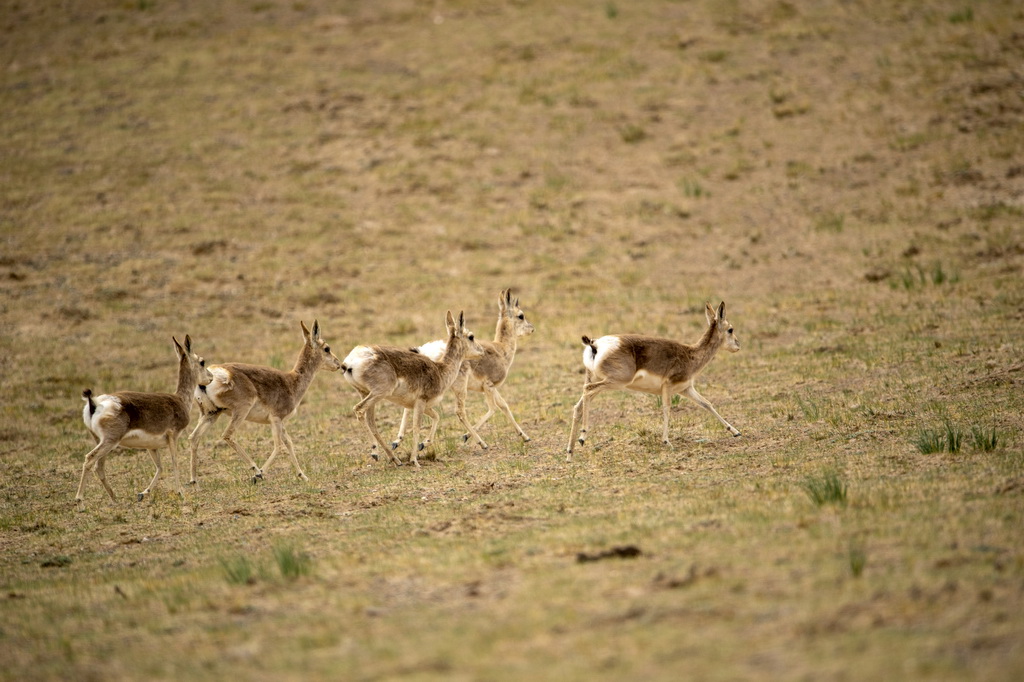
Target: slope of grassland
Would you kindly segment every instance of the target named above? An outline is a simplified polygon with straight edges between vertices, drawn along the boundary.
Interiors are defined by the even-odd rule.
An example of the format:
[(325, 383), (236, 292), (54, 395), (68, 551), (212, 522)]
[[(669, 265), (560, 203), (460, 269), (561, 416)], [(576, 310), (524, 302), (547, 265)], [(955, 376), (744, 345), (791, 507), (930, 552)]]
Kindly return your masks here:
[[(0, 407), (0, 677), (9, 679), (238, 678), (425, 679), (1019, 679), (1024, 672), (1024, 442), (1021, 438), (1024, 370), (1024, 12), (1014, 3), (714, 0), (607, 2), (199, 1), (1, 2), (0, 13), (0, 373), (6, 398)], [(90, 440), (81, 422), (81, 389), (172, 391), (175, 367), (170, 338), (188, 333), (208, 362), (247, 361), (289, 369), (313, 318), (340, 358), (356, 343), (415, 344), (442, 336), (445, 310), (464, 310), (478, 336), (490, 336), (504, 287), (511, 287), (538, 331), (523, 341), (503, 394), (532, 440), (523, 444), (500, 414), (485, 427), (486, 453), (461, 443), (449, 399), (433, 459), (417, 470), (371, 461), (368, 436), (350, 409), (359, 398), (337, 373), (318, 376), (289, 428), (310, 483), (298, 481), (284, 458), (254, 487), (236, 455), (210, 436), (199, 455), (199, 485), (176, 497), (169, 459), (154, 503), (132, 502), (153, 474), (145, 452), (117, 453), (106, 466), (116, 503), (89, 477), (81, 509), (72, 500)], [(704, 301), (725, 302), (743, 350), (716, 358), (697, 386), (743, 434), (736, 440), (685, 399), (672, 409), (672, 448), (660, 446), (660, 408), (649, 395), (604, 394), (595, 401), (589, 442), (564, 462), (571, 410), (582, 388), (579, 336), (634, 331), (693, 341), (702, 333)], [(239, 439), (262, 462), (272, 446), (268, 427), (248, 424)], [(378, 410), (382, 430), (397, 429), (398, 407)]]

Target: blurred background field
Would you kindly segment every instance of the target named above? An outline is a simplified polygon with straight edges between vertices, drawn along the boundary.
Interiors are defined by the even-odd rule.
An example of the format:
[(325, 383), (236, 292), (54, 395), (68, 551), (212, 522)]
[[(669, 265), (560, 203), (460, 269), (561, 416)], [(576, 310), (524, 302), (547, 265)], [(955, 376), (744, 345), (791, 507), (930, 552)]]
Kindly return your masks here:
[[(1024, 11), (1015, 3), (729, 0), (359, 2), (322, 0), (0, 2), (0, 376), (7, 399), (0, 406), (0, 677), (11, 679), (223, 678), (466, 679), (1019, 679), (1024, 672), (1024, 442), (1021, 438), (1024, 371)], [(359, 398), (337, 373), (318, 376), (288, 427), (311, 483), (298, 481), (282, 458), (256, 487), (233, 452), (207, 438), (196, 487), (177, 499), (168, 465), (153, 505), (131, 502), (153, 473), (145, 452), (118, 454), (107, 467), (117, 504), (90, 478), (82, 511), (72, 503), (83, 456), (93, 445), (81, 422), (81, 389), (173, 391), (172, 337), (188, 333), (207, 362), (245, 361), (290, 369), (302, 341), (298, 322), (316, 319), (339, 358), (357, 343), (417, 344), (443, 335), (445, 310), (463, 310), (477, 336), (493, 334), (499, 291), (510, 286), (538, 331), (523, 340), (503, 394), (532, 440), (524, 444), (500, 414), (485, 427), (486, 453), (461, 444), (450, 398), (433, 460), (417, 471), (370, 461), (368, 436), (350, 409)], [(614, 393), (595, 400), (593, 432), (570, 465), (563, 460), (572, 407), (582, 388), (579, 336), (634, 331), (695, 342), (704, 328), (703, 303), (725, 301), (743, 351), (715, 359), (697, 386), (744, 435), (736, 440), (685, 399), (672, 409), (672, 449), (660, 447), (660, 410), (651, 396)], [(248, 424), (239, 437), (261, 462), (271, 449), (269, 428)], [(379, 409), (381, 429), (397, 429), (399, 408)], [(483, 399), (470, 395), (470, 417), (482, 415)]]

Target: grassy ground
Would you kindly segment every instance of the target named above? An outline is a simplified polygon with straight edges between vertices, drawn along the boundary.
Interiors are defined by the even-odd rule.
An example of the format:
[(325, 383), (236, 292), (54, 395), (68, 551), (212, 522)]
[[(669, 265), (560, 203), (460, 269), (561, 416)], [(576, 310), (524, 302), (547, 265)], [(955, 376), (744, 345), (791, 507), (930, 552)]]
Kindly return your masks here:
[[(467, 679), (1019, 679), (1024, 673), (1024, 354), (1024, 202), (1024, 13), (1015, 2), (722, 2), (710, 0), (612, 2), (19, 2), (0, 2), (0, 375), (7, 398), (0, 407), (0, 678), (220, 678)], [(532, 441), (524, 445), (499, 414), (486, 426), (487, 453), (462, 445), (449, 413), (432, 461), (418, 471), (370, 461), (368, 436), (350, 411), (358, 396), (336, 373), (318, 376), (289, 428), (311, 483), (298, 482), (282, 458), (257, 487), (228, 448), (206, 444), (197, 488), (172, 496), (170, 467), (152, 505), (131, 502), (153, 474), (145, 453), (120, 453), (107, 466), (116, 504), (90, 478), (83, 510), (72, 504), (83, 455), (92, 446), (80, 419), (81, 390), (173, 390), (175, 365), (170, 337), (189, 333), (208, 362), (245, 361), (289, 368), (302, 340), (298, 321), (318, 319), (340, 357), (358, 343), (414, 344), (442, 336), (445, 311), (463, 309), (480, 337), (491, 334), (502, 288), (512, 287), (538, 332), (523, 341), (504, 394)], [(594, 429), (570, 465), (563, 461), (571, 411), (582, 385), (579, 336), (629, 331), (695, 340), (703, 330), (703, 301), (724, 302), (744, 350), (715, 360), (697, 386), (744, 435), (736, 440), (687, 401), (672, 410), (672, 449), (660, 447), (660, 411), (649, 395), (602, 395), (594, 404)], [(250, 424), (240, 438), (262, 460), (270, 452), (270, 429)], [(381, 427), (396, 429), (399, 409), (382, 409)]]

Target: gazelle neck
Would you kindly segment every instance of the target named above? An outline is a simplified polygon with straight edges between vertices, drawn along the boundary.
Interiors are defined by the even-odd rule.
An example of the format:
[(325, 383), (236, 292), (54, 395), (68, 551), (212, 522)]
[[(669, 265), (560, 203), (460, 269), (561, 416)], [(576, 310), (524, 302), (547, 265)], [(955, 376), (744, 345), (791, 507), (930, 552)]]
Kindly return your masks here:
[(305, 344), (301, 350), (297, 358), (294, 366), (290, 373), (296, 393), (299, 396), (303, 395), (310, 384), (319, 367), (321, 360), (317, 349)]
[(189, 405), (197, 383), (197, 378), (196, 373), (193, 369), (191, 359), (188, 354), (180, 356), (179, 364), (178, 381), (175, 396), (181, 400), (185, 405)]
[(709, 325), (697, 343), (694, 348), (698, 371), (709, 364), (723, 343), (721, 336), (718, 332), (718, 322), (716, 321)]
[(453, 381), (461, 367), (466, 351), (465, 342), (454, 335), (450, 335), (447, 342), (445, 352), (440, 363), (442, 368), (442, 375), (445, 379), (446, 383), (450, 383), (449, 379)]
[(499, 346), (503, 349), (506, 355), (514, 354), (517, 346), (517, 333), (515, 327), (514, 321), (502, 314), (497, 322), (494, 341)]

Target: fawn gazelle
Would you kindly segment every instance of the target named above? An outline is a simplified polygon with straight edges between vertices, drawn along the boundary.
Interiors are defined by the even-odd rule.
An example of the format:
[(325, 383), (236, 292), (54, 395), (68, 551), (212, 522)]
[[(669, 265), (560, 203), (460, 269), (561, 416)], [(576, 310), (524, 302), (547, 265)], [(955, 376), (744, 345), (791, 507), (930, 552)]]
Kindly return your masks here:
[[(472, 428), (477, 434), (497, 409), (501, 410), (524, 441), (530, 441), (529, 437), (515, 419), (508, 405), (498, 390), (507, 378), (516, 353), (518, 337), (532, 334), (535, 328), (526, 318), (519, 304), (518, 297), (513, 301), (510, 289), (504, 289), (499, 296), (499, 312), (494, 341), (478, 341), (484, 352), (483, 356), (470, 359), (463, 363), (458, 376), (452, 386), (452, 392), (456, 395), (456, 412), (465, 416), (465, 401), (468, 390), (483, 393), (488, 410)], [(446, 343), (443, 339), (422, 345), (414, 350), (438, 362), (445, 352)], [(405, 409), (396, 439), (391, 445), (396, 449), (404, 436), (409, 410)], [(487, 444), (477, 435), (478, 444), (486, 450)], [(468, 441), (470, 433), (463, 435), (463, 441)], [(468, 421), (464, 416), (459, 418)]]
[(723, 301), (716, 311), (706, 302), (705, 310), (708, 328), (696, 344), (685, 344), (663, 338), (635, 335), (604, 336), (595, 340), (584, 336), (583, 362), (587, 371), (583, 395), (574, 407), (566, 461), (571, 461), (575, 443), (584, 444), (589, 424), (589, 408), (591, 399), (599, 393), (610, 390), (624, 389), (660, 395), (663, 414), (663, 444), (669, 444), (669, 418), (670, 398), (676, 394), (683, 394), (711, 413), (735, 436), (740, 435), (694, 387), (694, 379), (711, 361), (721, 346), (734, 353), (740, 348), (733, 328), (725, 318), (725, 305)]
[[(363, 397), (354, 407), (355, 415), (363, 419), (372, 439), (371, 456), (378, 460), (378, 450), (389, 453), (394, 463), (401, 465), (401, 459), (385, 443), (376, 425), (374, 408), (379, 401), (388, 400), (412, 411), (412, 425), (413, 439), (411, 462), (419, 468), (417, 451), (433, 438), (440, 417), (434, 408), (455, 380), (465, 359), (482, 356), (483, 350), (475, 340), (474, 335), (465, 328), (464, 315), (461, 311), (457, 323), (449, 310), (445, 318), (448, 336), (445, 352), (440, 361), (436, 362), (412, 350), (387, 346), (355, 346), (342, 362), (345, 377)], [(430, 435), (424, 443), (419, 442), (420, 421), (423, 413), (432, 419)], [(458, 415), (469, 432), (475, 435), (475, 431), (463, 414)]]
[[(199, 445), (204, 434), (225, 411), (230, 415), (230, 421), (221, 438), (251, 467), (254, 483), (261, 478), (281, 450), (286, 448), (301, 480), (308, 480), (297, 459), (293, 443), (284, 426), (284, 421), (295, 413), (315, 374), (322, 367), (335, 372), (342, 366), (322, 337), (319, 323), (315, 320), (311, 331), (300, 321), (304, 342), (292, 370), (287, 372), (268, 367), (239, 363), (229, 363), (210, 366), (213, 379), (208, 386), (196, 388), (195, 397), (201, 411), (200, 421), (190, 436), (190, 484), (196, 484), (196, 463)], [(245, 421), (271, 425), (274, 449), (261, 468), (255, 462), (234, 438), (235, 430)]]
[(208, 384), (213, 378), (203, 359), (192, 351), (190, 336), (186, 335), (184, 348), (172, 337), (179, 361), (177, 390), (174, 394), (134, 392), (127, 391), (95, 396), (89, 388), (82, 393), (85, 403), (82, 420), (98, 444), (86, 455), (75, 500), (82, 503), (85, 480), (88, 471), (93, 471), (112, 500), (115, 496), (105, 477), (104, 465), (107, 455), (117, 447), (148, 450), (157, 469), (149, 485), (136, 495), (139, 501), (151, 494), (160, 477), (162, 468), (158, 450), (165, 447), (170, 450), (177, 492), (182, 494), (177, 462), (177, 439), (189, 424), (192, 394), (197, 385)]

